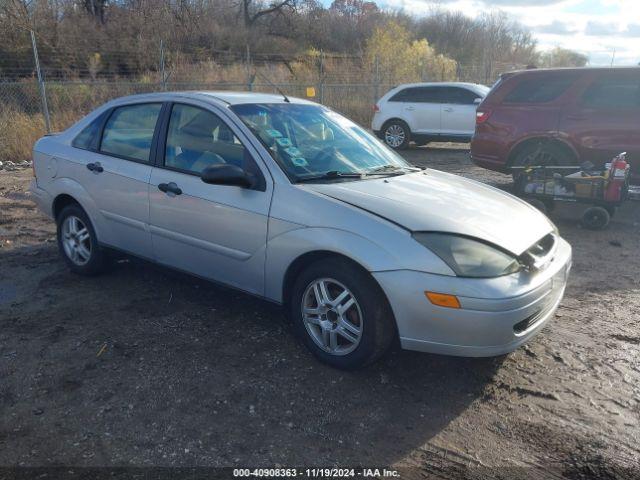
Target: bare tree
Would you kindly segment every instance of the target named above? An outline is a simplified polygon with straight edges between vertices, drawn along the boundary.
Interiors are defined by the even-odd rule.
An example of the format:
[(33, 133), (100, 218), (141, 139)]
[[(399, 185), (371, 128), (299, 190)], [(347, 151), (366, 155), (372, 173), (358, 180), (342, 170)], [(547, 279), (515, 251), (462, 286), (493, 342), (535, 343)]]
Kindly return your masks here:
[(105, 10), (109, 0), (81, 0), (82, 4), (85, 9), (90, 15), (104, 24), (105, 20)]

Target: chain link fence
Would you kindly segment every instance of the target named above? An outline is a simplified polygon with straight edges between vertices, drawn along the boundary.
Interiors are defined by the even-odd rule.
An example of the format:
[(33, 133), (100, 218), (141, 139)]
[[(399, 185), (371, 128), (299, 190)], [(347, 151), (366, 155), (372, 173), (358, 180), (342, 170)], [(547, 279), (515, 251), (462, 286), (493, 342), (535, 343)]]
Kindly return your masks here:
[[(33, 65), (29, 66), (24, 64), (0, 71), (0, 161), (20, 161), (29, 159), (32, 143), (49, 130), (59, 132), (108, 100), (127, 95), (160, 91), (205, 90), (230, 90), (272, 92), (283, 91), (286, 95), (308, 98), (334, 109), (368, 127), (376, 100), (394, 86), (381, 80), (387, 77), (375, 58), (369, 59), (364, 56), (330, 55), (316, 51), (301, 55), (233, 53), (212, 50), (192, 52), (168, 52), (161, 43), (157, 52), (149, 54), (157, 57), (157, 62), (149, 60), (145, 66), (136, 66), (137, 59), (122, 52), (93, 53), (82, 66), (77, 60), (50, 53), (44, 58), (38, 58), (35, 40), (33, 36)], [(459, 80), (487, 84), (493, 82), (500, 72), (521, 67), (517, 65), (458, 66), (457, 75)], [(443, 79), (425, 77), (406, 80), (411, 81), (438, 81)], [(148, 66), (157, 63), (153, 69)]]

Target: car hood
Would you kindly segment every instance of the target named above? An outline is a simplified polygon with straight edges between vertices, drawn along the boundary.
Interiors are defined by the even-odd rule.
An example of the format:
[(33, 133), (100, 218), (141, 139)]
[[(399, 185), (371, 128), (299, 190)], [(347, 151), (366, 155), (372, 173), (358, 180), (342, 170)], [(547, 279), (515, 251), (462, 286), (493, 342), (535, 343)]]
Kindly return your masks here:
[(542, 213), (524, 201), (493, 187), (455, 175), (433, 170), (399, 176), (360, 181), (318, 184), (308, 184), (304, 186), (317, 192), (360, 208), (386, 219), (411, 231), (430, 231), (447, 232), (474, 237), (496, 245), (516, 255), (520, 255), (545, 235), (553, 231), (554, 226)]

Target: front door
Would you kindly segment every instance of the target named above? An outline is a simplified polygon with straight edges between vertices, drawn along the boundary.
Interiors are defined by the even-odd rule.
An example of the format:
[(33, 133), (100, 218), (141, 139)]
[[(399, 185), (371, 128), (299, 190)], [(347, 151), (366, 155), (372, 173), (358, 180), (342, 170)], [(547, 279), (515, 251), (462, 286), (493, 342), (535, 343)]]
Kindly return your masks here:
[[(260, 295), (264, 294), (264, 268), (268, 218), (272, 187), (267, 171), (253, 159), (258, 154), (249, 150), (243, 142), (241, 134), (228, 126), (224, 120), (205, 105), (175, 103), (171, 108), (165, 142), (160, 142), (163, 154), (161, 162), (152, 171), (150, 183), (150, 228), (156, 260), (161, 263)], [(220, 163), (234, 164), (255, 175), (259, 180), (254, 188), (205, 184), (199, 176), (204, 168)]]

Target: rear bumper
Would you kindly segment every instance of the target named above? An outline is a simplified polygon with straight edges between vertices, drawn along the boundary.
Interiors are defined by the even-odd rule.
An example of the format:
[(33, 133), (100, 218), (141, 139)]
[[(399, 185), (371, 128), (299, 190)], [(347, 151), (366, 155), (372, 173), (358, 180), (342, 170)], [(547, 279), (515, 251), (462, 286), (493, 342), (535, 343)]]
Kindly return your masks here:
[(471, 157), (472, 162), (476, 165), (484, 168), (502, 173), (509, 173), (510, 171), (505, 162), (497, 158), (477, 155), (472, 152)]
[[(448, 355), (478, 357), (500, 355), (514, 350), (538, 333), (553, 316), (564, 294), (567, 278), (571, 265), (571, 248), (567, 242), (562, 239), (552, 263), (543, 271), (532, 274), (526, 272), (496, 279), (467, 279), (456, 277), (447, 277), (412, 271), (374, 272), (375, 277), (387, 295), (394, 313), (402, 347), (406, 349)], [(455, 294), (460, 299), (461, 309), (444, 308), (430, 304), (423, 291), (431, 291)]]
[(29, 191), (34, 202), (41, 211), (51, 218), (53, 218), (53, 214), (52, 210), (53, 200), (50, 194), (43, 189), (38, 187), (35, 177), (30, 184)]

